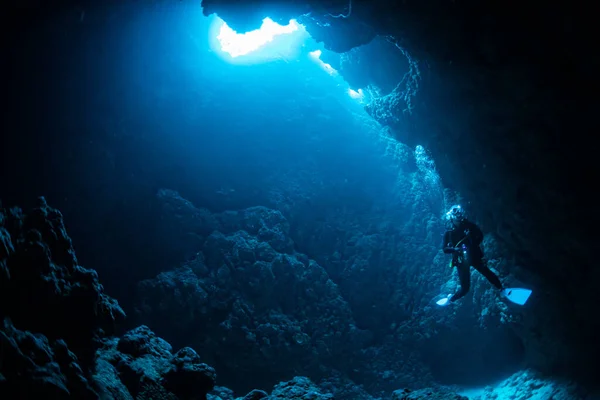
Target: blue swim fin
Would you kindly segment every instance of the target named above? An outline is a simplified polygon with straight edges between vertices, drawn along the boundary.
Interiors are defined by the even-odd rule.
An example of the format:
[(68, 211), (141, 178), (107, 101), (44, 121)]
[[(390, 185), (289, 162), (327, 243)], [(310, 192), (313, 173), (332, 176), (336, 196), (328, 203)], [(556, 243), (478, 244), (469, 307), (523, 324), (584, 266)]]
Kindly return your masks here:
[[(436, 303), (439, 306), (446, 306), (450, 304), (450, 301), (451, 295), (447, 295), (446, 297), (445, 294), (443, 298), (442, 296), (438, 301), (437, 299)], [(440, 297), (439, 295), (438, 297)]]
[(532, 293), (532, 290), (521, 288), (508, 288), (503, 290), (502, 289), (502, 294), (510, 301), (519, 305), (524, 305)]

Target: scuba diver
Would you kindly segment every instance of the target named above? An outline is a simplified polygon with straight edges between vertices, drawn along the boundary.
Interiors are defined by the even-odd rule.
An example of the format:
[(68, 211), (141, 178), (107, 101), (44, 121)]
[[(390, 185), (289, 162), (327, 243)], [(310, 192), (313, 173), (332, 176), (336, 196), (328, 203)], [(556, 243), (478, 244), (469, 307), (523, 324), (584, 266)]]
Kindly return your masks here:
[(452, 266), (457, 268), (460, 285), (460, 289), (455, 293), (449, 297), (447, 302), (453, 302), (465, 296), (470, 291), (470, 268), (471, 266), (484, 276), (489, 282), (499, 290), (503, 290), (503, 286), (497, 275), (489, 269), (480, 246), (483, 240), (483, 234), (479, 227), (465, 217), (462, 208), (458, 205), (454, 205), (446, 214), (446, 219), (451, 225), (450, 229), (444, 233), (443, 244), (443, 252), (447, 254), (452, 254)]

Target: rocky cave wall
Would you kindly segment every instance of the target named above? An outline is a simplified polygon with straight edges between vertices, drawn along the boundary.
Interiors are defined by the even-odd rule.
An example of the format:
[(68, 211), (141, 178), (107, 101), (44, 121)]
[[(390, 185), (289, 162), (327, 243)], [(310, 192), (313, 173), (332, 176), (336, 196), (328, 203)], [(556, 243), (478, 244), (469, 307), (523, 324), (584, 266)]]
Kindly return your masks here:
[[(355, 382), (371, 393), (390, 393), (399, 383), (413, 389), (438, 382), (486, 382), (519, 367), (523, 355), (521, 340), (506, 321), (517, 322), (523, 318), (518, 309), (510, 310), (480, 276), (473, 279), (473, 300), (469, 297), (459, 309), (441, 311), (431, 305), (431, 299), (442, 290), (454, 291), (456, 282), (448, 279), (447, 262), (432, 239), (439, 230), (440, 221), (427, 205), (432, 195), (421, 172), (401, 175), (406, 182), (402, 187), (402, 201), (390, 200), (400, 208), (412, 206), (409, 219), (386, 214), (329, 211), (327, 220), (314, 220), (301, 211), (298, 218), (307, 220), (299, 225), (292, 213), (287, 219), (279, 210), (261, 206), (219, 213), (197, 207), (172, 190), (160, 190), (159, 199), (163, 204), (162, 212), (164, 244), (178, 243), (182, 254), (196, 254), (181, 265), (175, 264), (138, 285), (135, 321), (155, 328), (157, 333), (177, 345), (190, 344), (222, 373), (223, 383), (239, 391), (249, 390), (249, 383), (267, 388), (277, 381), (299, 373), (321, 382)], [(493, 239), (485, 243), (491, 266), (503, 270)], [(456, 358), (463, 361), (450, 372), (442, 367)]]
[[(71, 398), (128, 400), (145, 398), (219, 400), (354, 399), (373, 400), (369, 394), (343, 376), (330, 374), (317, 386), (305, 377), (297, 376), (275, 385), (269, 392), (254, 389), (238, 398), (230, 388), (216, 385), (217, 373), (205, 360), (212, 357), (210, 347), (200, 354), (190, 347), (175, 348), (143, 324), (120, 334), (126, 316), (116, 300), (106, 295), (95, 271), (80, 266), (60, 212), (41, 198), (33, 210), (0, 208), (0, 343), (2, 361), (0, 365), (0, 397), (72, 399)], [(163, 197), (181, 206), (180, 211), (194, 211), (204, 215), (206, 224), (219, 218), (224, 226), (234, 229), (241, 224), (253, 229), (251, 234), (239, 232), (234, 235), (212, 234), (209, 240), (233, 249), (229, 256), (247, 258), (251, 247), (261, 251), (260, 258), (274, 256), (274, 263), (260, 262), (257, 266), (268, 274), (281, 273), (299, 288), (321, 290), (322, 303), (311, 301), (312, 307), (298, 309), (320, 317), (315, 336), (324, 339), (339, 335), (338, 344), (364, 340), (351, 323), (346, 304), (336, 295), (337, 289), (316, 263), (289, 253), (291, 242), (286, 237), (286, 222), (278, 212), (261, 207), (216, 216), (207, 215), (168, 190)], [(163, 292), (151, 297), (163, 317), (174, 317), (164, 313), (164, 304), (174, 303), (179, 309), (179, 317), (172, 320), (175, 329), (196, 320), (190, 311), (202, 313), (208, 299), (202, 296), (203, 290), (228, 281), (228, 273), (221, 273), (222, 267), (211, 273), (200, 258), (187, 265), (140, 284), (142, 293)], [(586, 398), (587, 392), (572, 384), (559, 384), (546, 380), (530, 370), (514, 374), (497, 390), (488, 387), (482, 399), (496, 399), (499, 392), (518, 398)], [(264, 338), (281, 339), (288, 334), (294, 336), (300, 358), (311, 346), (292, 319), (270, 312), (274, 324), (263, 324), (261, 337), (252, 337), (252, 332), (246, 331), (246, 340), (262, 340), (255, 348), (265, 351), (270, 347)], [(427, 388), (421, 390), (399, 389), (384, 397), (396, 400), (415, 400), (427, 398), (450, 399), (464, 398), (447, 389)], [(236, 333), (253, 322), (248, 318), (260, 315), (242, 302), (235, 301), (234, 311), (225, 322), (222, 332)], [(240, 281), (253, 295), (264, 295), (254, 283), (255, 274), (251, 272), (250, 279)], [(210, 302), (217, 305), (230, 294), (213, 292)], [(335, 350), (330, 339), (320, 344), (321, 350)], [(293, 293), (286, 293), (288, 301), (304, 301)], [(210, 246), (218, 258), (223, 247)], [(243, 275), (248, 264), (241, 264), (240, 271)], [(332, 299), (337, 306), (326, 305)], [(235, 336), (233, 344), (242, 342)], [(405, 359), (396, 361), (410, 365)], [(227, 361), (235, 363), (238, 356)], [(205, 304), (191, 304), (195, 300)]]
[[(523, 322), (531, 364), (547, 371), (582, 374), (598, 359), (599, 347), (592, 338), (598, 327), (598, 319), (588, 317), (594, 313), (592, 295), (599, 273), (593, 266), (594, 236), (591, 231), (598, 214), (591, 211), (590, 184), (598, 177), (591, 158), (597, 148), (590, 132), (594, 124), (591, 109), (593, 95), (588, 88), (594, 85), (598, 59), (588, 54), (595, 28), (585, 7), (562, 3), (538, 5), (528, 4), (485, 3), (470, 1), (397, 2), (392, 4), (386, 1), (276, 2), (253, 1), (243, 4), (226, 0), (203, 0), (204, 14), (217, 13), (238, 31), (252, 29), (267, 15), (282, 22), (290, 18), (299, 18), (313, 37), (334, 51), (345, 52), (368, 42), (378, 35), (387, 39), (408, 58), (411, 69), (391, 93), (372, 102), (366, 108), (373, 117), (391, 128), (400, 140), (410, 145), (422, 144), (432, 153), (445, 186), (460, 192), (469, 203), (472, 214), (487, 232), (491, 232), (499, 241), (512, 274), (537, 288), (532, 304), (535, 311)], [(361, 60), (363, 70), (381, 62), (376, 57)], [(364, 81), (360, 76), (346, 73), (345, 77), (350, 83)], [(393, 82), (379, 78), (373, 85), (393, 87)]]
[[(191, 347), (183, 347), (175, 351), (169, 343), (156, 335), (146, 326), (142, 325), (118, 335), (126, 316), (116, 300), (105, 294), (96, 272), (79, 265), (71, 239), (66, 231), (61, 212), (50, 207), (42, 197), (37, 207), (26, 212), (18, 208), (6, 209), (0, 207), (0, 320), (0, 398), (107, 399), (128, 400), (158, 398), (164, 399), (231, 400), (235, 398), (232, 389), (215, 385), (216, 375), (214, 368), (202, 362), (201, 358)], [(271, 393), (254, 389), (243, 398), (248, 400), (265, 398), (285, 400), (309, 396), (315, 399), (333, 399), (331, 394), (317, 387), (308, 378), (296, 377), (290, 381), (280, 382)]]

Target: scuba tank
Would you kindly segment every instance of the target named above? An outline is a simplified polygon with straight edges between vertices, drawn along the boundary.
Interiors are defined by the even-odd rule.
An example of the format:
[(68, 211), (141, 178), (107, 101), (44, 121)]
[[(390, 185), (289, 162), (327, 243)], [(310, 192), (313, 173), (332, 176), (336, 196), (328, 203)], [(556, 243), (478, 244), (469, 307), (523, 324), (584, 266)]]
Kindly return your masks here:
[(462, 244), (460, 247), (461, 250), (458, 252), (457, 261), (460, 264), (468, 263), (469, 267), (470, 265), (470, 260), (469, 253), (465, 244)]
[[(456, 258), (453, 257), (450, 262), (450, 266), (451, 268), (457, 265), (462, 265), (466, 262), (470, 268), (471, 263), (470, 262), (470, 255), (468, 251), (467, 247), (463, 242), (467, 237), (466, 235), (464, 238), (459, 241), (455, 247), (460, 247), (461, 250), (457, 254)], [(455, 265), (455, 261), (456, 259), (456, 263)]]

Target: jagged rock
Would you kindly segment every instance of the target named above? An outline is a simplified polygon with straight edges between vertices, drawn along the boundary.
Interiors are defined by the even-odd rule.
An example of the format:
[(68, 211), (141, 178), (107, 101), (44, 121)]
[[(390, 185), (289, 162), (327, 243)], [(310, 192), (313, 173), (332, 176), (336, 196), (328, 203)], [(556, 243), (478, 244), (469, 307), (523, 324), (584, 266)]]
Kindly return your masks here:
[[(112, 338), (103, 341), (103, 347), (97, 351), (93, 379), (97, 386), (100, 394), (121, 400), (126, 400), (138, 398), (162, 398), (175, 400), (176, 396), (167, 392), (162, 383), (162, 375), (168, 366), (171, 356), (169, 346), (159, 339), (146, 327), (140, 327), (125, 334), (122, 339)], [(120, 346), (120, 341), (124, 340), (124, 345)], [(119, 347), (127, 352), (120, 352)]]
[[(345, 370), (362, 382), (368, 382), (368, 389), (390, 391), (400, 385), (428, 386), (435, 380), (431, 369), (423, 361), (423, 353), (433, 359), (446, 351), (447, 338), (457, 335), (455, 352), (473, 354), (461, 376), (481, 369), (483, 357), (493, 358), (503, 351), (501, 346), (490, 346), (487, 337), (493, 336), (498, 343), (518, 340), (508, 328), (496, 322), (494, 327), (479, 326), (477, 321), (465, 320), (459, 328), (447, 329), (457, 323), (457, 314), (452, 312), (439, 313), (427, 305), (439, 289), (431, 282), (442, 282), (446, 279), (440, 271), (448, 271), (446, 259), (437, 258), (431, 264), (431, 256), (440, 252), (438, 248), (412, 239), (417, 236), (429, 243), (437, 222), (430, 217), (424, 221), (416, 217), (419, 213), (413, 209), (414, 220), (366, 235), (362, 232), (368, 225), (357, 218), (349, 221), (332, 213), (329, 226), (317, 226), (309, 230), (316, 238), (309, 248), (312, 254), (318, 254), (330, 270), (325, 270), (302, 254), (284, 257), (273, 248), (268, 236), (256, 237), (261, 230), (270, 231), (275, 227), (288, 225), (280, 213), (260, 206), (248, 209), (215, 214), (215, 219), (219, 221), (218, 229), (209, 235), (196, 257), (181, 267), (140, 283), (139, 312), (143, 322), (159, 327), (160, 333), (171, 340), (185, 342), (185, 332), (203, 332), (195, 335), (195, 348), (208, 357), (208, 362), (223, 372), (227, 383), (228, 372), (246, 368), (254, 370), (268, 360), (282, 360), (282, 354), (294, 354), (300, 343), (317, 355), (330, 352), (320, 340), (306, 345), (306, 337), (315, 336), (305, 329), (284, 335), (278, 325), (293, 326), (296, 311), (323, 297), (313, 286), (320, 286), (322, 273), (339, 281), (339, 295), (353, 307), (342, 316), (357, 319), (358, 324), (382, 335), (390, 329), (394, 333), (379, 339), (377, 346), (364, 348), (374, 338), (371, 332), (357, 328), (350, 321), (350, 329), (339, 337), (347, 344)], [(419, 156), (419, 168), (406, 181), (412, 181), (407, 190), (407, 203), (414, 201), (421, 212), (433, 206), (425, 203), (431, 189), (425, 178), (430, 170), (428, 157)], [(234, 344), (242, 338), (259, 343), (241, 350), (249, 361), (247, 366), (227, 365), (220, 356), (232, 350), (229, 341)], [(490, 285), (475, 277), (472, 290), (485, 298), (480, 305), (496, 304), (498, 298), (485, 295)], [(322, 239), (334, 237), (338, 255), (323, 252)], [(280, 309), (284, 316), (273, 313), (268, 317), (269, 327), (253, 319), (271, 309)], [(315, 371), (318, 364), (326, 359), (312, 359), (302, 372)], [(303, 364), (305, 352), (285, 365)], [(398, 240), (402, 242), (411, 251), (397, 251)], [(220, 361), (209, 354), (222, 346), (227, 348), (218, 352)], [(500, 318), (497, 314), (486, 319), (491, 326)], [(320, 271), (315, 279), (306, 274), (313, 269)], [(222, 323), (217, 327), (213, 319), (215, 314), (220, 316)], [(513, 356), (518, 363), (522, 352)], [(210, 337), (225, 338), (220, 343)], [(287, 299), (293, 293), (300, 293), (293, 299)], [(311, 314), (309, 321), (321, 318)], [(328, 332), (323, 332), (323, 338), (331, 337)], [(358, 389), (352, 388), (349, 393), (356, 394)], [(461, 341), (466, 334), (471, 340)], [(414, 269), (415, 263), (423, 267)], [(363, 217), (368, 221), (372, 214)]]
[(234, 392), (230, 389), (225, 387), (219, 386), (215, 386), (215, 387), (212, 391), (208, 396), (208, 400), (235, 400)]
[[(234, 375), (236, 380), (230, 383), (237, 390), (248, 390), (257, 385), (264, 387), (301, 371), (319, 370), (315, 367), (322, 363), (347, 368), (347, 363), (341, 361), (341, 356), (348, 354), (350, 348), (359, 348), (369, 337), (354, 325), (350, 309), (326, 271), (317, 263), (298, 253), (289, 254), (294, 247), (288, 235), (289, 225), (281, 213), (262, 207), (255, 207), (238, 212), (228, 212), (215, 215), (225, 233), (216, 230), (206, 238), (202, 252), (179, 268), (159, 274), (156, 278), (139, 283), (138, 315), (142, 322), (156, 326), (159, 333), (175, 343), (192, 343), (208, 362), (224, 373), (224, 382), (228, 384)], [(182, 332), (195, 332), (192, 338), (182, 336)], [(271, 365), (279, 365), (275, 373)]]
[(85, 268), (79, 265), (71, 241), (64, 226), (62, 215), (59, 211), (48, 206), (44, 198), (40, 198), (38, 207), (27, 213), (17, 208), (9, 210), (0, 209), (2, 230), (0, 232), (2, 240), (0, 264), (7, 271), (0, 280), (0, 317), (9, 317), (18, 329), (44, 334), (50, 340), (63, 339), (84, 364), (89, 362), (94, 350), (93, 341), (101, 329), (106, 334), (112, 333), (117, 324), (125, 318), (125, 314), (116, 301), (105, 294), (96, 272)]
[(4, 321), (0, 333), (4, 351), (0, 371), (2, 378), (1, 389), (35, 397), (51, 394), (59, 399), (71, 396), (94, 398), (95, 394), (86, 377), (100, 338), (115, 331), (116, 325), (125, 318), (125, 314), (116, 301), (105, 294), (95, 271), (84, 268), (78, 264), (70, 238), (65, 229), (61, 213), (57, 210), (49, 207), (44, 198), (40, 198), (38, 207), (27, 213), (17, 208), (0, 210), (0, 317)]
[(453, 392), (441, 389), (433, 389), (424, 389), (416, 390), (404, 389), (398, 390), (393, 392), (392, 396), (392, 400), (470, 400), (466, 397)]
[(161, 227), (160, 232), (165, 232), (160, 236), (165, 248), (172, 254), (175, 260), (184, 260), (199, 251), (206, 237), (217, 228), (217, 222), (214, 215), (205, 209), (196, 207), (190, 202), (180, 196), (178, 192), (167, 189), (160, 189), (157, 193), (157, 197), (161, 205), (160, 214)]
[(266, 392), (261, 390), (255, 390), (257, 389), (253, 390), (247, 394), (242, 398), (238, 399), (239, 400), (258, 400), (266, 398), (270, 397), (268, 396), (270, 395)]
[(214, 369), (201, 362), (198, 355), (191, 348), (183, 348), (173, 355), (170, 344), (158, 337), (145, 325), (125, 333), (121, 338), (108, 336), (125, 316), (117, 302), (105, 294), (95, 271), (85, 269), (78, 264), (71, 241), (65, 229), (60, 212), (49, 207), (42, 197), (38, 207), (25, 215), (20, 209), (0, 210), (0, 263), (4, 273), (0, 275), (0, 316), (3, 322), (0, 332), (1, 361), (0, 366), (0, 396), (41, 397), (127, 400), (136, 398), (189, 399), (205, 399), (208, 392), (213, 389), (216, 377)]
[(171, 351), (171, 345), (158, 337), (147, 326), (141, 326), (128, 332), (121, 338), (114, 338), (103, 341), (104, 346), (97, 352), (94, 381), (102, 394), (109, 395), (117, 399), (146, 398), (181, 399), (206, 399), (208, 392), (213, 389), (216, 377), (214, 369), (201, 362), (197, 354), (191, 348), (183, 348), (173, 355)]
[(553, 400), (594, 399), (599, 397), (590, 393), (571, 381), (558, 381), (554, 379), (546, 377), (532, 370), (524, 370), (516, 373), (496, 386), (485, 387), (484, 393), (477, 397), (477, 400), (500, 400), (506, 398), (516, 399), (543, 400), (551, 399)]
[(79, 398), (94, 399), (98, 397), (86, 378), (84, 373), (78, 363), (77, 357), (69, 351), (65, 342), (61, 340), (49, 341), (44, 335), (21, 331), (15, 328), (9, 319), (5, 319), (0, 330), (0, 398), (12, 398), (16, 393), (21, 398), (40, 398), (51, 397), (55, 399), (69, 399), (75, 397)]
[(199, 356), (193, 349), (188, 347), (180, 349), (170, 360), (170, 365), (164, 375), (165, 383), (167, 387), (181, 399), (206, 399), (206, 394), (214, 389), (216, 378), (216, 373), (214, 369), (206, 364), (202, 363)]
[(288, 254), (294, 252), (293, 243), (289, 236), (290, 227), (288, 222), (279, 211), (260, 206), (250, 208), (239, 211), (226, 211), (220, 214), (214, 214), (205, 209), (196, 207), (174, 190), (161, 189), (157, 192), (157, 197), (161, 204), (163, 240), (170, 252), (174, 254), (174, 260), (184, 260), (191, 257), (206, 245), (205, 241), (208, 236), (216, 230), (226, 234), (242, 230), (259, 239), (261, 243), (267, 244), (276, 251)]
[[(363, 400), (381, 400), (377, 396), (373, 396), (362, 386), (353, 381), (346, 375), (337, 371), (332, 371), (328, 376), (318, 382), (318, 387), (324, 392), (331, 393), (336, 400), (354, 400), (358, 399)], [(362, 379), (363, 372), (361, 369), (360, 374), (362, 376), (356, 376), (357, 379)]]
[(227, 211), (217, 216), (220, 222), (220, 229), (225, 233), (231, 233), (239, 230), (243, 230), (254, 236), (260, 241), (266, 243), (277, 252), (282, 253), (292, 253), (294, 250), (292, 241), (289, 235), (290, 228), (289, 223), (280, 211), (267, 208), (267, 207), (258, 206), (249, 208), (239, 211)]
[(137, 358), (146, 355), (150, 355), (162, 359), (171, 357), (171, 352), (172, 348), (170, 344), (161, 338), (156, 336), (147, 326), (142, 325), (124, 334), (118, 341), (117, 350), (124, 354)]
[(332, 394), (328, 393), (324, 393), (307, 378), (305, 377), (294, 377), (292, 380), (280, 383), (275, 386), (269, 398), (271, 400), (333, 400), (334, 398)]

